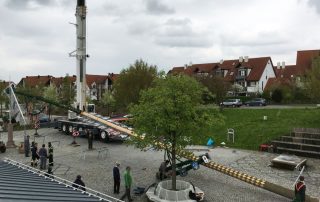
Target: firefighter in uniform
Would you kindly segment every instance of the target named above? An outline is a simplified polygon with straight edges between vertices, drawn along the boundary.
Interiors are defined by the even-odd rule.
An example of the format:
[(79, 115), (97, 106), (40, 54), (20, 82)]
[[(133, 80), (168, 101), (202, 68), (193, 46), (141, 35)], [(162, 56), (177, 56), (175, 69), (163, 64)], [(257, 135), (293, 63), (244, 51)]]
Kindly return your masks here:
[(295, 185), (295, 197), (293, 201), (296, 202), (305, 202), (305, 196), (306, 186), (304, 182), (304, 176), (300, 176), (299, 179), (299, 180)]
[(48, 142), (48, 149), (49, 157), (48, 155), (49, 162), (49, 166), (52, 167), (53, 165), (53, 147), (51, 143), (52, 142)]

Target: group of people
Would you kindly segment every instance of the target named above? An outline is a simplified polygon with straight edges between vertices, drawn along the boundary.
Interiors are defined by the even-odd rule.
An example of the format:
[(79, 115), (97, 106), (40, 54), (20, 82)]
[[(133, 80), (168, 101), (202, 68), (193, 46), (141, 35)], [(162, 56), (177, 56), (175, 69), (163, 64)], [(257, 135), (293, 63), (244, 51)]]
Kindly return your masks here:
[(52, 142), (48, 142), (48, 151), (45, 144), (42, 144), (42, 146), (39, 150), (38, 147), (38, 143), (34, 142), (34, 140), (31, 144), (31, 148), (29, 140), (30, 136), (28, 134), (26, 137), (25, 135), (24, 143), (25, 157), (29, 157), (30, 152), (31, 150), (31, 166), (36, 167), (37, 167), (39, 159), (40, 161), (40, 169), (43, 170), (47, 169), (47, 159), (49, 160), (49, 164), (48, 170), (51, 170), (52, 172), (53, 162), (53, 147), (51, 143)]
[[(131, 170), (130, 166), (127, 166), (125, 171), (124, 173), (125, 191), (124, 195), (120, 198), (122, 200), (127, 197), (129, 201), (133, 201), (132, 197), (131, 199), (131, 194), (130, 194), (132, 182)], [(114, 187), (114, 194), (119, 194), (120, 192), (120, 180), (121, 182), (120, 173), (120, 163), (118, 162), (116, 162), (116, 164), (114, 168), (113, 169)]]

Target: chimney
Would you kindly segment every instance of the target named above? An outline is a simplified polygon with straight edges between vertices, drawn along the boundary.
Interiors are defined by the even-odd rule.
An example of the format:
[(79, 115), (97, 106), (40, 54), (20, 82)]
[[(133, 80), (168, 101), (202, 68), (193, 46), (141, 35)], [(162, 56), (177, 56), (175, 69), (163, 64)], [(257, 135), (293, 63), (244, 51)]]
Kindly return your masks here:
[(38, 80), (40, 77), (40, 75), (38, 75)]
[(220, 64), (223, 64), (224, 60), (222, 58), (220, 61)]
[(242, 63), (243, 61), (243, 57), (241, 55), (239, 58), (239, 62)]
[(244, 56), (244, 62), (248, 62), (249, 58), (248, 56)]
[(286, 68), (285, 67), (285, 63), (286, 62), (282, 61), (282, 69)]
[(280, 62), (277, 62), (277, 69), (281, 69)]

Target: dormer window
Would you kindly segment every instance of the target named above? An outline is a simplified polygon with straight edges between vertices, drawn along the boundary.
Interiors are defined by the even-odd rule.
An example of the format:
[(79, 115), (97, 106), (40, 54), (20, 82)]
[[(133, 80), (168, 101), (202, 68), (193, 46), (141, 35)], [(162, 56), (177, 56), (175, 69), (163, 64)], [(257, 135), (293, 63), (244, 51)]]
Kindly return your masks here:
[(245, 70), (241, 70), (240, 72), (240, 76), (245, 76)]

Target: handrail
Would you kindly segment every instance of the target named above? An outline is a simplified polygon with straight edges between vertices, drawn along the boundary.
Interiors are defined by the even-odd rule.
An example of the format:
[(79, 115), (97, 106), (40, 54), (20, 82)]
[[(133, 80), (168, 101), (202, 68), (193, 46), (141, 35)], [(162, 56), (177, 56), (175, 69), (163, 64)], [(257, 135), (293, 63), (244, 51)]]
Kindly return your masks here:
[[(80, 185), (74, 183), (65, 179), (59, 177), (34, 168), (14, 160), (13, 160), (6, 157), (4, 161), (8, 163), (19, 167), (20, 168), (25, 169), (34, 173), (36, 173), (40, 175), (38, 176), (43, 176), (45, 179), (50, 178), (52, 182), (53, 181), (57, 182), (66, 186), (67, 187), (72, 187), (75, 191), (76, 190), (81, 191), (81, 193), (86, 194), (88, 194), (88, 196), (93, 196), (97, 198), (101, 201), (114, 202), (125, 202), (121, 200), (105, 194), (87, 187), (84, 187)], [(75, 185), (80, 188), (77, 188), (73, 187), (72, 186), (73, 185)], [(87, 191), (83, 191), (81, 188), (85, 188), (86, 190)]]

